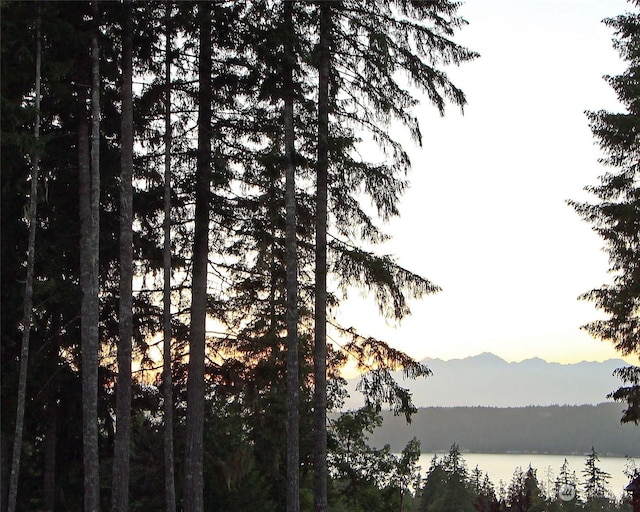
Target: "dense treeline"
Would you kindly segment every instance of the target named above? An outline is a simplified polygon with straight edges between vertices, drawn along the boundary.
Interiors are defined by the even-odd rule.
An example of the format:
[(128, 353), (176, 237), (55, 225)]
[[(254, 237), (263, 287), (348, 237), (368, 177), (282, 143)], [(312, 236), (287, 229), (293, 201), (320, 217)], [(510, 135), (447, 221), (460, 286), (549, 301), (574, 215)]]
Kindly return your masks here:
[[(333, 476), (340, 477), (341, 495), (335, 506), (335, 510), (363, 511), (380, 509), (382, 504), (390, 510), (433, 512), (476, 512), (609, 511), (632, 511), (631, 496), (627, 493), (615, 495), (608, 484), (612, 476), (601, 468), (598, 454), (593, 446), (587, 452), (583, 468), (571, 467), (566, 459), (556, 473), (548, 467), (543, 475), (539, 475), (535, 467), (516, 468), (510, 481), (493, 482), (488, 474), (478, 467), (469, 469), (458, 445), (454, 443), (443, 456), (434, 455), (428, 467), (418, 465), (421, 443), (414, 437), (398, 455), (394, 456), (387, 444), (382, 449), (370, 447), (370, 434), (382, 421), (382, 416), (367, 408), (358, 411), (345, 413), (335, 419), (334, 426), (342, 441), (332, 452)], [(624, 470), (624, 475), (631, 480), (637, 477), (640, 470), (630, 459)]]
[[(357, 286), (371, 292), (384, 316), (399, 319), (408, 313), (407, 298), (436, 292), (437, 286), (371, 249), (387, 238), (379, 224), (396, 215), (410, 161), (393, 134), (402, 125), (419, 144), (421, 131), (412, 111), (421, 93), (443, 114), (447, 103), (462, 108), (465, 95), (449, 81), (442, 67), (476, 57), (452, 39), (465, 22), (458, 15), (456, 1), (294, 2), (258, 0), (251, 2), (2, 2), (1, 7), (2, 231), (2, 345), (1, 510), (292, 510), (326, 510), (346, 501), (348, 475), (337, 464), (350, 432), (323, 415), (340, 405), (345, 389), (338, 371), (350, 356), (369, 372), (361, 384), (372, 412), (386, 403), (397, 413), (412, 414), (411, 395), (390, 377), (400, 367), (410, 377), (427, 375), (428, 369), (379, 340), (360, 336), (349, 326), (339, 326), (332, 314), (347, 290)], [(406, 487), (405, 461), (387, 458), (370, 490), (382, 511), (397, 508)], [(378, 420), (366, 412), (363, 427)]]
[(640, 456), (640, 430), (632, 425), (621, 425), (619, 421), (621, 406), (614, 403), (603, 403), (598, 405), (503, 408), (482, 407), (420, 408), (413, 417), (411, 424), (407, 425), (383, 411), (384, 423), (371, 434), (371, 442), (376, 445), (389, 444), (394, 451), (400, 451), (408, 439), (415, 437), (420, 441), (422, 449), (425, 453), (445, 451), (452, 442), (457, 442), (462, 449), (478, 453), (506, 453), (510, 452), (562, 454), (585, 453), (594, 445), (598, 447), (600, 454), (636, 457)]
[[(628, 511), (632, 510), (631, 497), (626, 494), (617, 498), (608, 487), (610, 475), (600, 468), (598, 453), (592, 447), (582, 469), (570, 468), (566, 459), (555, 478), (550, 479), (538, 474), (536, 467), (516, 468), (509, 482), (500, 481), (496, 486), (480, 468), (469, 469), (457, 445), (453, 444), (447, 454), (440, 457), (434, 456), (421, 486), (414, 499), (412, 510), (427, 512), (461, 511), (466, 512), (497, 512), (501, 511), (528, 512)], [(637, 474), (637, 468), (629, 468), (626, 475), (630, 478)]]

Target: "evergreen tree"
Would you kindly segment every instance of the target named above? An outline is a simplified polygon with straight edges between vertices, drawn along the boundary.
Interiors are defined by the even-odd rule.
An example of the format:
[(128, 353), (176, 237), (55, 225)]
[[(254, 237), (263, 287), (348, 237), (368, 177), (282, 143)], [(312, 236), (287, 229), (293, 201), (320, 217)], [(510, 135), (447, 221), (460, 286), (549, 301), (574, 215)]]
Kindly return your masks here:
[(205, 397), (205, 351), (209, 246), (209, 209), (211, 179), (212, 125), (212, 10), (208, 1), (198, 4), (199, 41), (198, 70), (198, 143), (196, 173), (194, 226), (192, 296), (190, 327), (189, 364), (187, 387), (187, 418), (185, 438), (184, 475), (183, 492), (184, 508), (186, 512), (201, 512), (204, 508), (204, 478), (203, 474)]
[(314, 511), (325, 512), (327, 508), (327, 433), (326, 429), (327, 389), (327, 341), (326, 337), (327, 319), (327, 232), (328, 198), (329, 140), (329, 83), (331, 71), (332, 2), (320, 2), (319, 11), (318, 119), (317, 168), (316, 186), (315, 298), (314, 367), (314, 432), (315, 438), (314, 449)]
[[(43, 91), (41, 112), (43, 131), (41, 150), (42, 175), (38, 221), (40, 246), (35, 253), (37, 274), (34, 285), (32, 345), (34, 349), (28, 394), (33, 397), (25, 412), (25, 486), (18, 499), (18, 508), (43, 507), (48, 510), (60, 505), (63, 498), (68, 508), (81, 509), (83, 503), (75, 501), (83, 495), (82, 472), (82, 423), (80, 379), (81, 357), (79, 319), (80, 304), (78, 238), (80, 231), (78, 205), (78, 154), (83, 153), (83, 165), (91, 166), (87, 120), (87, 90), (91, 83), (89, 58), (91, 6), (89, 2), (78, 3), (48, 2), (43, 4)], [(19, 126), (7, 124), (7, 113), (23, 102), (31, 117), (35, 113), (29, 103), (33, 93), (33, 82), (20, 77), (23, 68), (30, 65), (34, 53), (14, 52), (7, 40), (28, 42), (35, 33), (33, 3), (16, 3), (2, 5), (2, 53), (3, 205), (3, 277), (2, 282), (3, 344), (2, 408), (7, 411), (15, 374), (6, 363), (14, 360), (12, 344), (14, 320), (10, 320), (8, 304), (18, 303), (6, 294), (13, 288), (4, 272), (11, 272), (12, 246), (22, 245), (22, 237), (17, 235), (9, 245), (4, 238), (15, 228), (22, 229), (21, 212), (10, 213), (10, 203), (28, 198), (24, 191), (29, 182), (23, 178), (21, 189), (11, 190), (11, 168), (19, 167), (27, 155), (9, 151), (25, 127), (33, 128), (32, 118)], [(119, 105), (116, 95), (119, 71), (109, 49), (100, 71), (101, 87), (107, 98), (107, 107), (102, 114), (100, 159), (106, 161), (101, 208), (102, 221), (100, 271), (105, 284), (99, 299), (103, 306), (101, 318), (102, 334), (101, 342), (106, 364), (98, 368), (98, 390), (97, 418), (100, 455), (111, 456), (113, 426), (109, 377), (110, 349), (117, 340), (111, 319), (117, 318), (115, 303), (117, 248), (117, 190), (114, 170), (118, 169), (116, 147), (119, 139), (119, 115), (111, 105)], [(118, 24), (116, 4), (101, 4), (105, 31)], [(2, 415), (3, 435), (11, 421), (8, 415)], [(8, 38), (8, 27), (15, 27), (19, 32)], [(79, 125), (86, 127), (79, 132), (83, 144), (77, 145)], [(17, 252), (26, 254), (26, 236), (23, 248)], [(11, 465), (2, 461), (3, 470)]]
[(122, 29), (121, 142), (120, 201), (120, 235), (119, 264), (120, 268), (119, 325), (117, 352), (117, 360), (118, 372), (116, 388), (116, 431), (114, 443), (111, 508), (112, 512), (129, 510), (129, 489), (131, 426), (131, 406), (132, 380), (131, 376), (132, 354), (133, 316), (133, 186), (134, 129), (133, 120), (133, 5), (124, 3)]
[[(359, 249), (360, 243), (375, 244), (387, 238), (363, 210), (354, 191), (364, 189), (370, 196), (379, 216), (384, 220), (397, 214), (396, 203), (406, 184), (397, 176), (408, 169), (406, 154), (387, 132), (391, 119), (396, 119), (409, 126), (411, 133), (420, 138), (416, 120), (407, 114), (407, 106), (415, 101), (396, 81), (398, 71), (404, 70), (415, 79), (418, 86), (430, 90), (430, 99), (442, 110), (446, 98), (462, 106), (465, 97), (447, 80), (445, 75), (433, 69), (433, 47), (426, 51), (427, 41), (440, 40), (436, 52), (445, 55), (444, 59), (457, 63), (473, 58), (474, 54), (454, 44), (439, 33), (441, 29), (450, 34), (461, 22), (453, 15), (455, 8), (447, 3), (430, 4), (425, 9), (408, 7), (403, 2), (398, 16), (387, 3), (365, 5), (348, 2), (335, 2), (330, 13), (332, 30), (330, 81), (331, 86), (330, 125), (331, 158), (329, 164), (329, 202), (334, 222), (328, 245), (332, 271), (344, 291), (354, 286), (369, 290), (376, 299), (381, 313), (399, 321), (409, 312), (405, 295), (421, 296), (439, 290), (432, 283), (398, 266), (392, 258)], [(369, 371), (360, 386), (370, 404), (378, 406), (387, 401), (396, 411), (411, 415), (410, 395), (390, 376), (390, 370), (402, 368), (408, 377), (429, 375), (428, 369), (400, 356), (379, 339), (358, 335), (353, 329), (340, 327), (330, 318), (331, 324), (349, 340), (343, 349), (362, 364), (361, 369)], [(358, 137), (349, 127), (354, 125), (371, 135), (388, 155), (391, 164), (375, 164), (356, 158)], [(437, 29), (427, 25), (432, 19), (439, 19)], [(379, 26), (394, 27), (381, 32)], [(409, 43), (414, 37), (417, 42), (415, 46)]]
[[(402, 14), (391, 23), (386, 4), (361, 11), (357, 2), (338, 2), (328, 5), (263, 0), (249, 3), (100, 3), (102, 37), (117, 43), (124, 10), (131, 10), (134, 37), (131, 76), (139, 95), (124, 94), (118, 44), (101, 45), (100, 76), (91, 69), (91, 3), (44, 2), (45, 73), (42, 118), (47, 140), (42, 142), (43, 198), (38, 217), (39, 248), (35, 254), (33, 353), (27, 395), (36, 397), (25, 409), (24, 472), (17, 506), (80, 509), (83, 485), (82, 425), (100, 426), (88, 442), (105, 466), (115, 451), (112, 508), (130, 490), (129, 508), (160, 509), (163, 494), (170, 510), (171, 489), (161, 486), (163, 465), (171, 488), (173, 461), (162, 462), (163, 430), (167, 456), (175, 424), (176, 446), (182, 448), (202, 433), (201, 448), (185, 464), (208, 481), (203, 498), (182, 488), (185, 503), (193, 496), (203, 507), (230, 510), (283, 510), (286, 496), (286, 380), (299, 375), (298, 383), (299, 425), (299, 460), (287, 463), (299, 475), (300, 497), (288, 500), (308, 508), (313, 484), (313, 390), (324, 393), (321, 415), (339, 403), (344, 392), (338, 370), (348, 353), (370, 372), (361, 385), (374, 412), (386, 401), (398, 412), (411, 413), (410, 395), (391, 378), (391, 371), (402, 367), (407, 375), (427, 375), (427, 368), (381, 341), (337, 325), (347, 340), (343, 349), (326, 345), (324, 377), (313, 378), (313, 321), (316, 194), (311, 184), (324, 151), (326, 159), (326, 272), (335, 275), (341, 289), (357, 285), (373, 293), (383, 314), (398, 319), (408, 312), (406, 297), (436, 291), (432, 283), (361, 247), (387, 238), (358, 202), (360, 189), (371, 196), (382, 220), (396, 214), (395, 204), (405, 186), (403, 150), (387, 138), (388, 119), (402, 115), (410, 103), (391, 95), (388, 103), (376, 92), (393, 75), (403, 66), (418, 70), (396, 44), (404, 38)], [(2, 192), (3, 215), (2, 318), (2, 408), (10, 411), (16, 402), (19, 354), (17, 304), (22, 304), (23, 286), (18, 282), (28, 241), (22, 214), (29, 198), (23, 139), (32, 126), (33, 48), (25, 51), (35, 21), (30, 3), (2, 3)], [(383, 510), (401, 508), (416, 447), (411, 445), (402, 464), (385, 449), (370, 449), (357, 497), (362, 508)], [(319, 20), (321, 10), (330, 11), (329, 71), (324, 76), (325, 149), (318, 148)], [(358, 130), (368, 125), (394, 156), (392, 166), (357, 160)], [(211, 10), (211, 70), (198, 73), (197, 56), (206, 52), (198, 33), (205, 8)], [(122, 440), (127, 420), (125, 387), (132, 356), (142, 369), (132, 374), (131, 443)], [(130, 259), (125, 249), (133, 249), (136, 290), (119, 289), (131, 279), (118, 265)], [(325, 484), (333, 493), (320, 501), (339, 503), (345, 480), (331, 476)], [(171, 393), (160, 395), (156, 349), (163, 331), (163, 384)], [(352, 111), (359, 86), (371, 99), (372, 111)], [(130, 485), (118, 484), (119, 469), (123, 456), (130, 459)], [(340, 301), (339, 294), (325, 288), (325, 315)], [(206, 131), (207, 104), (210, 112), (209, 149), (192, 135)], [(220, 321), (221, 333), (204, 333), (204, 319)], [(2, 447), (14, 426), (6, 414), (2, 418)], [(350, 81), (350, 71), (364, 70), (370, 61), (368, 80)], [(399, 5), (408, 12), (436, 13), (448, 2), (421, 10)], [(131, 134), (124, 135), (132, 113), (136, 153), (131, 154)], [(87, 106), (103, 108), (89, 127)], [(209, 183), (202, 187), (201, 172), (208, 157)], [(80, 422), (83, 399), (90, 400), (91, 412)], [(130, 204), (122, 193), (131, 181), (135, 186)], [(133, 174), (117, 175), (119, 159)], [(79, 258), (76, 232), (84, 236)], [(399, 69), (387, 64), (397, 59), (404, 62)], [(442, 74), (435, 81), (450, 90)], [(289, 313), (298, 308), (297, 327)], [(447, 26), (448, 19), (425, 17)], [(81, 213), (73, 200), (82, 197)], [(2, 450), (2, 470), (9, 456)], [(91, 503), (101, 500), (91, 491)]]
[(536, 474), (536, 470), (530, 466), (525, 473), (520, 468), (516, 468), (508, 489), (507, 502), (509, 509), (515, 512), (541, 512), (545, 510), (546, 504), (542, 496), (542, 492), (539, 485)]
[(294, 31), (292, 2), (285, 2), (283, 12), (285, 25), (287, 29), (284, 52), (283, 106), (285, 167), (285, 192), (286, 226), (285, 230), (286, 246), (286, 269), (287, 351), (287, 512), (296, 512), (300, 510), (299, 485), (299, 441), (300, 437), (299, 428), (299, 359), (298, 342), (298, 276), (296, 230), (297, 226), (296, 213), (296, 204), (294, 102), (293, 82), (295, 57), (293, 47)]
[(474, 484), (470, 481), (467, 467), (458, 445), (453, 443), (448, 453), (439, 460), (434, 457), (422, 490), (422, 496), (420, 510), (424, 512), (445, 512), (466, 511), (471, 512), (475, 510), (474, 505), (477, 494), (474, 490)]
[[(17, 507), (21, 510), (41, 505), (44, 493), (46, 507), (50, 508), (55, 473), (65, 476), (71, 508), (82, 508), (82, 503), (74, 503), (74, 498), (82, 495), (81, 471), (82, 467), (81, 420), (81, 394), (77, 385), (80, 377), (78, 275), (78, 187), (76, 130), (78, 98), (71, 93), (80, 83), (87, 93), (89, 63), (87, 58), (79, 59), (78, 53), (87, 53), (86, 24), (79, 19), (88, 15), (88, 3), (73, 8), (57, 3), (41, 3), (43, 41), (41, 122), (43, 135), (40, 143), (41, 179), (38, 193), (43, 199), (38, 208), (38, 240), (42, 243), (35, 253), (34, 295), (31, 337), (30, 380), (26, 394), (31, 397), (25, 412), (24, 469)], [(24, 142), (19, 142), (33, 127), (34, 111), (31, 102), (33, 95), (32, 68), (35, 52), (14, 51), (35, 36), (34, 4), (2, 5), (2, 131), (2, 201), (3, 207), (2, 294), (2, 408), (9, 411), (15, 403), (10, 398), (17, 387), (17, 372), (12, 370), (12, 361), (19, 361), (13, 350), (20, 316), (12, 309), (22, 302), (22, 296), (11, 299), (15, 286), (12, 282), (24, 281), (20, 269), (12, 268), (13, 254), (27, 254), (26, 238), (19, 234), (26, 224), (22, 220), (24, 205), (14, 212), (10, 206), (22, 202), (27, 205), (29, 182), (23, 176), (18, 187), (13, 189), (13, 172), (28, 163)], [(11, 423), (10, 414), (2, 415), (3, 445), (11, 442), (4, 435)], [(62, 44), (57, 36), (64, 31), (78, 35)], [(30, 114), (16, 125), (17, 113), (23, 109)], [(3, 490), (10, 476), (3, 473)], [(3, 472), (11, 463), (3, 458)], [(56, 446), (66, 454), (56, 457)], [(22, 76), (27, 66), (31, 76)], [(76, 79), (81, 73), (86, 73), (83, 80)]]
[(593, 446), (592, 449), (585, 462), (585, 466), (582, 472), (584, 479), (584, 499), (587, 504), (593, 501), (606, 500), (609, 494), (607, 487), (607, 481), (611, 478), (610, 474), (598, 467), (599, 458)]
[(501, 504), (496, 494), (495, 488), (490, 480), (488, 475), (485, 474), (476, 492), (477, 496), (473, 507), (479, 512), (499, 512), (501, 509)]
[(95, 512), (100, 509), (98, 411), (99, 325), (99, 250), (100, 216), (100, 85), (99, 7), (97, 0), (93, 0), (93, 7), (90, 66), (91, 72), (91, 128), (90, 143), (83, 96), (80, 96), (81, 123), (79, 127), (80, 175), (80, 216), (82, 228), (81, 239), (82, 335), (82, 378), (84, 489), (84, 511)]
[(405, 447), (398, 458), (394, 457), (395, 458), (390, 480), (390, 487), (396, 488), (399, 496), (398, 511), (401, 512), (405, 509), (405, 498), (418, 491), (420, 483), (420, 469), (418, 465), (418, 461), (420, 456), (420, 442), (414, 437)]
[(569, 461), (565, 458), (560, 468), (560, 471), (557, 478), (557, 485), (567, 484), (571, 484), (575, 485), (576, 483), (575, 471), (571, 471), (569, 467)]
[(35, 250), (38, 181), (40, 160), (39, 154), (41, 93), (41, 62), (42, 58), (41, 17), (39, 5), (36, 26), (35, 91), (35, 102), (34, 145), (31, 157), (32, 163), (28, 221), (29, 225), (27, 267), (23, 312), (19, 378), (15, 430), (11, 463), (11, 470), (7, 510), (11, 512), (15, 512), (16, 506), (23, 436), (29, 349), (29, 341), (31, 328)]
[[(575, 512), (582, 509), (582, 503), (579, 497), (576, 473), (570, 469), (567, 459), (565, 458), (560, 468), (560, 471), (555, 481), (554, 491), (552, 495), (548, 497), (549, 509), (554, 512)], [(568, 492), (576, 495), (573, 499), (566, 501), (562, 499), (560, 495)]]
[(421, 491), (421, 498), (420, 511), (425, 512), (433, 510), (439, 510), (443, 501), (442, 494), (447, 478), (447, 474), (444, 469), (441, 461), (435, 454), (432, 459), (425, 479)]
[[(604, 155), (601, 161), (608, 169), (598, 184), (585, 188), (598, 199), (593, 203), (569, 202), (604, 240), (605, 249), (608, 254), (613, 282), (587, 292), (581, 298), (592, 302), (606, 314), (607, 318), (589, 323), (584, 328), (595, 337), (609, 341), (622, 355), (640, 354), (640, 274), (637, 263), (640, 258), (640, 198), (638, 157), (640, 144), (638, 137), (640, 122), (640, 107), (636, 85), (640, 68), (640, 13), (631, 12), (604, 20), (605, 24), (615, 30), (616, 38), (614, 45), (622, 57), (630, 66), (622, 75), (605, 77), (627, 111), (620, 113), (602, 111), (587, 113), (591, 129)], [(623, 414), (623, 421), (640, 423), (640, 369), (635, 366), (618, 371), (618, 375), (630, 386), (621, 388), (612, 394), (613, 398), (624, 402), (629, 406)], [(631, 4), (637, 7), (640, 3), (636, 0), (631, 0)]]
[(172, 278), (171, 232), (172, 228), (171, 218), (172, 204), (171, 168), (172, 122), (171, 110), (172, 88), (171, 80), (172, 44), (172, 35), (171, 18), (172, 4), (167, 2), (165, 8), (165, 75), (164, 79), (165, 83), (164, 149), (163, 200), (163, 318), (163, 364), (162, 371), (163, 393), (163, 424), (164, 482), (165, 508), (166, 512), (176, 512), (174, 453), (174, 443), (172, 357), (172, 314), (171, 310)]

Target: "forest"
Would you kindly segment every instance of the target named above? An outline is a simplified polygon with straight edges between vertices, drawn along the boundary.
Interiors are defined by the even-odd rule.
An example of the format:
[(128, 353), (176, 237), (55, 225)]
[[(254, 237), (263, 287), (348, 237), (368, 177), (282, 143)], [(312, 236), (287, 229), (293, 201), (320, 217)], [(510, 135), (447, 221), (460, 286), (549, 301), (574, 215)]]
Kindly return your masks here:
[[(553, 476), (553, 471), (547, 468), (548, 473), (544, 473), (533, 467), (516, 467), (509, 482), (499, 481), (496, 485), (480, 467), (469, 469), (457, 444), (453, 444), (447, 453), (441, 456), (434, 455), (424, 479), (420, 496), (409, 499), (410, 507), (406, 510), (419, 511), (431, 511), (498, 512), (503, 510), (567, 512), (590, 511), (612, 512), (633, 510), (628, 498), (617, 499), (608, 487), (610, 475), (599, 467), (599, 458), (595, 448), (590, 450), (581, 469), (571, 468), (566, 458), (559, 469), (557, 476)], [(637, 468), (629, 466), (625, 471), (629, 477), (636, 473)]]
[(383, 423), (370, 434), (370, 443), (374, 446), (390, 445), (392, 451), (400, 452), (412, 437), (418, 438), (423, 453), (445, 452), (454, 441), (464, 451), (476, 453), (544, 453), (565, 455), (586, 453), (595, 445), (601, 455), (639, 457), (640, 453), (640, 430), (634, 424), (620, 424), (619, 419), (622, 405), (609, 402), (596, 405), (566, 406), (536, 406), (507, 408), (487, 407), (439, 407), (419, 408), (408, 425), (401, 418), (395, 417), (388, 411), (381, 411)]
[[(398, 201), (407, 187), (411, 163), (401, 138), (423, 143), (414, 109), (422, 100), (440, 114), (466, 106), (465, 94), (448, 78), (447, 69), (478, 58), (478, 53), (455, 42), (465, 24), (456, 1), (356, 0), (305, 2), (269, 0), (179, 2), (175, 1), (0, 1), (1, 49), (2, 307), (1, 311), (2, 409), (0, 424), (0, 510), (64, 510), (269, 511), (408, 510), (429, 488), (415, 483), (418, 443), (411, 441), (399, 455), (369, 446), (368, 433), (381, 422), (383, 408), (409, 421), (416, 410), (407, 391), (391, 375), (401, 369), (405, 378), (428, 377), (430, 369), (380, 339), (363, 335), (336, 320), (336, 309), (350, 292), (363, 292), (376, 303), (380, 315), (397, 321), (410, 313), (408, 300), (439, 292), (439, 286), (376, 249), (388, 237), (383, 224), (398, 214)], [(638, 307), (615, 299), (612, 292), (591, 299), (615, 301), (614, 327), (594, 326), (624, 354), (638, 350), (636, 337), (627, 334)], [(365, 407), (336, 417), (346, 395), (341, 369), (349, 362), (358, 368)], [(623, 419), (637, 422), (639, 370), (620, 370), (620, 378), (631, 385), (618, 390), (614, 398), (629, 404)], [(632, 282), (638, 275), (623, 272), (638, 259), (632, 241), (615, 265)], [(640, 31), (622, 15), (617, 28), (622, 47)], [(588, 220), (598, 219), (598, 205), (573, 205)], [(504, 502), (501, 507), (525, 512), (533, 507)], [(591, 127), (605, 136), (605, 127), (594, 114)], [(620, 186), (634, 189), (638, 181), (632, 177)], [(622, 319), (627, 335), (613, 332)], [(628, 160), (615, 160), (628, 173)]]

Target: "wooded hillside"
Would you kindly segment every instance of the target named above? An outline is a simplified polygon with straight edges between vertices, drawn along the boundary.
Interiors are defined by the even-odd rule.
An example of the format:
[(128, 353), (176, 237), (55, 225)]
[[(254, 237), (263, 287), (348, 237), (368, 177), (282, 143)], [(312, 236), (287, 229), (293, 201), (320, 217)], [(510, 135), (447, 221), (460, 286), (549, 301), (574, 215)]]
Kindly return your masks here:
[(445, 451), (454, 443), (458, 443), (461, 449), (479, 453), (500, 453), (517, 452), (561, 454), (588, 453), (592, 446), (596, 446), (601, 455), (640, 456), (640, 431), (636, 425), (620, 424), (621, 404), (603, 403), (598, 405), (503, 408), (483, 407), (419, 408), (410, 425), (388, 412), (383, 413), (384, 423), (374, 431), (370, 439), (372, 445), (381, 446), (388, 443), (393, 451), (400, 451), (414, 435), (421, 443), (421, 453)]

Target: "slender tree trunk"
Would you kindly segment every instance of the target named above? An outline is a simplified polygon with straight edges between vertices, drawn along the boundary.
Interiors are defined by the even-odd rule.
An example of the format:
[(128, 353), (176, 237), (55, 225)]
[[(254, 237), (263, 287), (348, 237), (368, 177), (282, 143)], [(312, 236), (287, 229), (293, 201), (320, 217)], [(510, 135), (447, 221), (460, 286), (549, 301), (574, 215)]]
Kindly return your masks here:
[[(88, 127), (85, 120), (81, 118), (79, 149), (80, 155), (81, 274), (82, 304), (81, 310), (82, 326), (81, 331), (82, 373), (84, 491), (84, 512), (97, 512), (100, 506), (97, 400), (98, 392), (99, 336), (99, 215), (100, 189), (99, 151), (100, 137), (100, 93), (99, 55), (98, 34), (99, 28), (97, 0), (93, 1), (93, 34), (91, 44), (91, 150), (89, 155)], [(84, 111), (84, 101), (81, 106)]]
[(280, 288), (280, 283), (278, 283), (278, 271), (281, 270), (281, 263), (277, 262), (276, 251), (276, 243), (279, 229), (278, 224), (278, 196), (276, 187), (276, 183), (280, 178), (279, 169), (275, 168), (269, 171), (268, 202), (268, 207), (269, 227), (271, 238), (271, 249), (269, 255), (269, 272), (270, 276), (269, 297), (269, 334), (272, 339), (276, 338), (278, 326), (276, 307), (277, 294)]
[(134, 142), (133, 125), (133, 41), (132, 3), (125, 3), (124, 8), (122, 55), (122, 77), (121, 96), (122, 106), (121, 131), (120, 215), (120, 245), (119, 249), (120, 263), (119, 338), (117, 352), (118, 375), (116, 389), (116, 429), (114, 447), (111, 512), (123, 512), (128, 510), (129, 502), (130, 448), (131, 443), (132, 349), (133, 321), (133, 234), (132, 230), (133, 214), (132, 202), (133, 198), (133, 146)]
[(331, 6), (330, 2), (320, 2), (319, 43), (320, 47), (318, 103), (318, 141), (316, 209), (316, 248), (315, 301), (314, 390), (314, 428), (315, 440), (314, 469), (314, 506), (316, 512), (325, 512), (327, 508), (327, 445), (326, 412), (327, 403), (326, 372), (327, 346), (326, 340), (327, 278), (327, 210), (328, 148), (329, 128), (328, 124), (329, 100)]
[(300, 512), (299, 493), (299, 383), (297, 323), (298, 319), (297, 298), (297, 256), (296, 233), (295, 161), (294, 101), (293, 82), (293, 15), (291, 2), (284, 2), (284, 17), (287, 28), (285, 45), (284, 96), (284, 128), (286, 165), (285, 176), (285, 187), (286, 228), (285, 235), (286, 254), (287, 356), (287, 512)]
[[(80, 267), (81, 271), (80, 282), (82, 298), (81, 305), (81, 345), (83, 370), (87, 365), (87, 372), (82, 371), (82, 380), (83, 394), (82, 398), (83, 408), (83, 454), (85, 466), (89, 450), (90, 445), (86, 437), (87, 422), (92, 420), (86, 416), (91, 415), (91, 399), (93, 395), (90, 391), (91, 381), (87, 382), (87, 378), (91, 372), (88, 367), (90, 361), (85, 361), (85, 350), (88, 354), (90, 347), (90, 333), (89, 329), (91, 317), (90, 306), (91, 292), (89, 251), (91, 223), (90, 199), (91, 193), (91, 178), (89, 124), (87, 118), (88, 113), (86, 108), (87, 92), (81, 85), (78, 96), (79, 111), (78, 128), (79, 191), (79, 208), (81, 228), (80, 251)], [(87, 471), (85, 467), (85, 490), (87, 483)]]
[(50, 388), (48, 394), (47, 407), (46, 412), (47, 424), (45, 436), (44, 459), (43, 498), (44, 511), (49, 512), (53, 512), (55, 508), (55, 481), (56, 459), (57, 437), (57, 385), (50, 383)]
[(59, 359), (58, 357), (60, 342), (62, 317), (57, 308), (53, 311), (51, 323), (51, 331), (55, 333), (51, 344), (47, 349), (46, 357), (48, 364), (49, 371), (52, 377), (47, 383), (46, 400), (46, 422), (43, 473), (43, 511), (48, 512), (54, 512), (56, 502), (56, 475), (58, 428), (58, 403), (59, 387), (56, 376)]
[[(90, 286), (89, 241), (91, 226), (90, 197), (91, 193), (91, 184), (89, 127), (86, 105), (88, 95), (84, 85), (81, 85), (78, 94), (79, 115), (78, 120), (78, 155), (79, 177), (79, 210), (81, 227), (80, 250), (80, 284), (82, 297), (81, 302), (81, 340), (82, 362), (83, 367), (89, 362), (85, 362), (84, 353), (90, 346), (89, 333), (90, 315)], [(87, 385), (84, 371), (82, 377), (83, 394), (82, 398), (83, 410), (83, 456), (85, 460), (89, 449), (89, 443), (85, 436), (86, 423), (91, 420), (86, 417), (90, 412), (91, 405), (90, 401), (92, 395), (89, 391), (90, 381)], [(85, 468), (85, 488), (87, 474)]]
[(211, 30), (211, 5), (207, 2), (201, 2), (198, 7), (199, 11), (198, 15), (200, 28), (199, 43), (198, 146), (196, 167), (195, 200), (195, 226), (193, 254), (192, 298), (190, 328), (189, 359), (187, 385), (187, 409), (184, 472), (184, 512), (202, 512), (204, 508), (203, 455), (204, 406), (205, 384), (205, 340), (206, 330), (208, 243), (211, 160), (212, 117), (211, 106), (211, 63), (212, 53)]
[(7, 445), (7, 438), (4, 430), (0, 427), (0, 511), (5, 512), (7, 511), (8, 499), (8, 492), (11, 460), (9, 447)]
[(165, 50), (165, 129), (164, 142), (165, 146), (164, 163), (164, 213), (163, 226), (164, 232), (163, 255), (163, 270), (164, 274), (163, 293), (163, 407), (164, 425), (164, 467), (166, 512), (175, 512), (176, 508), (173, 437), (173, 404), (171, 347), (172, 339), (171, 294), (171, 267), (172, 263), (171, 252), (171, 145), (172, 139), (171, 116), (171, 9), (172, 3), (167, 1), (165, 15), (166, 43)]
[(30, 191), (27, 271), (23, 309), (21, 350), (18, 389), (16, 420), (9, 488), (8, 503), (8, 512), (14, 512), (16, 507), (24, 422), (27, 377), (29, 350), (29, 343), (31, 324), (35, 246), (35, 240), (37, 221), (37, 186), (39, 170), (40, 107), (41, 91), (41, 50), (40, 11), (38, 5), (36, 46), (35, 95), (36, 118), (34, 132), (34, 149), (32, 155), (31, 187)]

